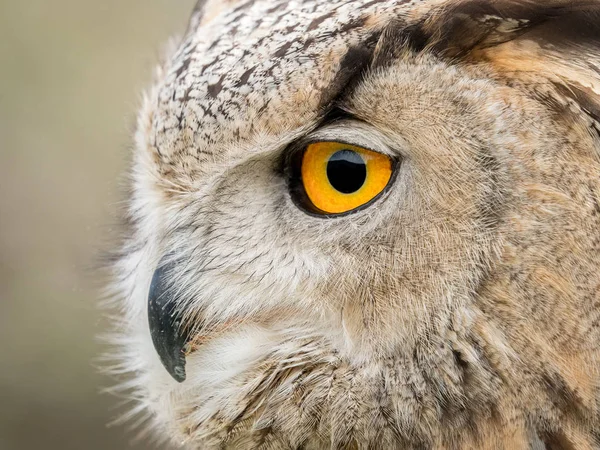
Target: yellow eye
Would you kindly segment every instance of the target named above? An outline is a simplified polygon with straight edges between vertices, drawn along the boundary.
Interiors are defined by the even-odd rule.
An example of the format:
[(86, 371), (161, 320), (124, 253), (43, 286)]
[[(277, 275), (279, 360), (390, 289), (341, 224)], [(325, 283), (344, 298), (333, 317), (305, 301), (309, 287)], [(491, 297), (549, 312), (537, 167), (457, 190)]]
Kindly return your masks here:
[(339, 214), (351, 211), (369, 202), (378, 196), (388, 184), (392, 175), (393, 167), (393, 160), (386, 155), (359, 147), (337, 142), (316, 142), (307, 147), (302, 158), (301, 167), (301, 177), (306, 195), (314, 207), (320, 212), (328, 214)]

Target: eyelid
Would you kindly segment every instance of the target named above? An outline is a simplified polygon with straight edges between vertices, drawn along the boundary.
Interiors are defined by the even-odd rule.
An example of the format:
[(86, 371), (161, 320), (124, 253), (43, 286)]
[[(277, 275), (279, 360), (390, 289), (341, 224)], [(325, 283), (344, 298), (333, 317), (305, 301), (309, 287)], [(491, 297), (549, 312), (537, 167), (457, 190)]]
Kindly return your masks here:
[(400, 152), (396, 150), (391, 146), (388, 138), (375, 130), (368, 124), (364, 122), (353, 120), (344, 120), (326, 126), (311, 133), (294, 145), (294, 150), (301, 150), (312, 143), (325, 141), (336, 142), (363, 148), (386, 155), (392, 158), (397, 158), (401, 156)]

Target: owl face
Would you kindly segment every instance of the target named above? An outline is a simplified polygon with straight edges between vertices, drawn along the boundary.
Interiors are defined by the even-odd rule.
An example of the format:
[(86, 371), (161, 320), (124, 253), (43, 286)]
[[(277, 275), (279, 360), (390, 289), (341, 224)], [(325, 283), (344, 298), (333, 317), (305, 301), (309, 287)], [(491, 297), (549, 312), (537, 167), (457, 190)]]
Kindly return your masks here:
[(527, 448), (557, 442), (593, 442), (597, 419), (597, 317), (600, 214), (598, 115), (600, 84), (595, 66), (571, 65), (564, 55), (599, 55), (595, 2), (582, 2), (571, 10), (561, 2), (325, 1), (199, 2), (185, 37), (163, 68), (140, 113), (132, 179), (130, 236), (116, 266), (121, 302), (119, 343), (124, 370), (134, 372), (133, 395), (165, 434), (190, 448), (330, 448)]

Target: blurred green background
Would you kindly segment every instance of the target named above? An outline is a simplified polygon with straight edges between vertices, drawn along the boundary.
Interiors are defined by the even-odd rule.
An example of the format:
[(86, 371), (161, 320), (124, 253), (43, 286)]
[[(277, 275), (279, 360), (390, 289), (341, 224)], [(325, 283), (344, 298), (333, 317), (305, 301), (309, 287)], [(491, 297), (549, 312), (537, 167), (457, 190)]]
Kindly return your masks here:
[(0, 450), (77, 450), (149, 448), (148, 442), (132, 444), (134, 433), (122, 426), (106, 427), (117, 414), (115, 397), (99, 394), (102, 387), (110, 386), (110, 380), (97, 373), (92, 361), (104, 348), (95, 337), (102, 332), (103, 323), (97, 306), (101, 276), (90, 269), (109, 238), (123, 190), (123, 176), (128, 160), (136, 109), (142, 91), (151, 81), (153, 68), (168, 37), (183, 32), (195, 0), (32, 0), (28, 1), (0, 0)]

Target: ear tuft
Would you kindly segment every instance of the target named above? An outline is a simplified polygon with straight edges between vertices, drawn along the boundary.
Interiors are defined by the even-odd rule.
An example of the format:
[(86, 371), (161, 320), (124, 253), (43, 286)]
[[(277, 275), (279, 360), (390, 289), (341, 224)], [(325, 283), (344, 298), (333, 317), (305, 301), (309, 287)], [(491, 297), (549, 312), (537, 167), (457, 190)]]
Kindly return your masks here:
[(421, 20), (420, 26), (429, 37), (429, 48), (442, 56), (475, 64), (485, 64), (505, 79), (513, 79), (530, 88), (534, 95), (548, 100), (548, 95), (553, 96), (552, 101), (562, 105), (574, 101), (596, 121), (600, 121), (600, 1), (594, 0), (464, 0), (434, 9)]

